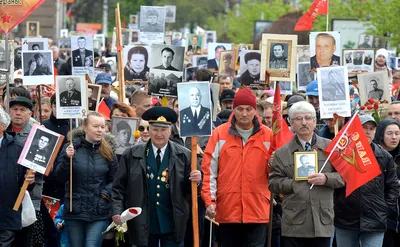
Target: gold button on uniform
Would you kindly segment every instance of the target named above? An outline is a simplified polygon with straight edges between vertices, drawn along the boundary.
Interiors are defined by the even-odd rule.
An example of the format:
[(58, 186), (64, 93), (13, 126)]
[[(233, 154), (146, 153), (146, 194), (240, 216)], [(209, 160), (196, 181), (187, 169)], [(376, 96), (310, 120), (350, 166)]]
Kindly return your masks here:
[(161, 194), (157, 193), (157, 197), (160, 197), (160, 195)]
[(158, 202), (155, 203), (158, 205), (160, 205), (160, 203)]
[(158, 175), (157, 180), (160, 180), (160, 177)]
[(158, 190), (160, 187), (160, 185), (157, 185)]

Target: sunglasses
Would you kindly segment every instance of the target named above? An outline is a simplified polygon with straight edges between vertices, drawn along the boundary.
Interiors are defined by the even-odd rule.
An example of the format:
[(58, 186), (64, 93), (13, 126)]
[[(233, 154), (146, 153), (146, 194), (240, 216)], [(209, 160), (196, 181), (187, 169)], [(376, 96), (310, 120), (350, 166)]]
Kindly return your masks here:
[(143, 126), (139, 126), (138, 129), (141, 133), (142, 132), (146, 130), (149, 131), (149, 126), (145, 127)]

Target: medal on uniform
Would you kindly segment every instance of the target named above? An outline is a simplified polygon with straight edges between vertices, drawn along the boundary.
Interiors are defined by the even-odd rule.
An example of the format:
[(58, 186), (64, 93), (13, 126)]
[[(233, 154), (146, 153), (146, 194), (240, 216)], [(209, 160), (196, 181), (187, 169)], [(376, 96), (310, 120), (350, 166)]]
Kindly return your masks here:
[(153, 179), (154, 178), (154, 174), (152, 172), (150, 175), (150, 179)]
[(147, 174), (147, 178), (149, 179), (149, 174)]
[(165, 182), (166, 180), (165, 176), (164, 178), (163, 176), (161, 179), (162, 182)]

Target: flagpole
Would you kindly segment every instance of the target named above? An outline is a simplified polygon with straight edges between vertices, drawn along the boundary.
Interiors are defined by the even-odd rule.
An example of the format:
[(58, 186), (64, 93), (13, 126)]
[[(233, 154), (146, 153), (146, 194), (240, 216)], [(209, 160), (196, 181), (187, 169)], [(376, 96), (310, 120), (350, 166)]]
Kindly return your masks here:
[(329, 0), (327, 0), (327, 4), (326, 2), (327, 6), (327, 11), (326, 26), (326, 32), (330, 31), (329, 30)]
[[(359, 110), (357, 110), (346, 126), (345, 130), (344, 130), (336, 143), (334, 147), (331, 151), (329, 155), (325, 161), (322, 167), (319, 172), (320, 173), (322, 173), (322, 171), (326, 165), (329, 160), (331, 156), (335, 150), (339, 142), (342, 138), (344, 134), (348, 131), (348, 129), (353, 121), (357, 115)], [(314, 186), (314, 184), (312, 184), (310, 188), (310, 191)]]

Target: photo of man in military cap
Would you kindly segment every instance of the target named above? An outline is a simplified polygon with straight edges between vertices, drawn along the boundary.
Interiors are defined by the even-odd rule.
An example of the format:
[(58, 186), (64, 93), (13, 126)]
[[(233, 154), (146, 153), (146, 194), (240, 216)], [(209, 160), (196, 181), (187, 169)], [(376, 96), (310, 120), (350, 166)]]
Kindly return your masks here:
[(288, 60), (287, 55), (288, 51), (288, 44), (286, 43), (271, 43), (270, 59), (269, 64), (269, 68), (272, 69), (287, 69), (288, 67)]
[(161, 21), (159, 12), (157, 9), (153, 9), (151, 8), (145, 12), (145, 18), (144, 22), (140, 22), (140, 32), (156, 32), (161, 33), (159, 32), (164, 32), (163, 25), (162, 27), (163, 23)]
[(47, 167), (48, 161), (50, 160), (52, 152), (54, 148), (54, 146), (57, 141), (57, 136), (54, 136), (39, 129), (37, 129), (35, 134), (32, 140), (31, 145), (26, 155), (25, 159), (35, 164), (43, 167)]
[(219, 74), (229, 75), (233, 77), (235, 74), (235, 62), (233, 58), (235, 57), (235, 51), (221, 51), (221, 56), (219, 57), (223, 60), (220, 60)]
[(137, 119), (129, 118), (117, 117), (113, 117), (113, 121), (112, 132), (116, 139), (116, 154), (120, 155), (128, 148), (132, 147), (134, 142), (134, 138), (133, 134), (136, 129), (137, 123)]

